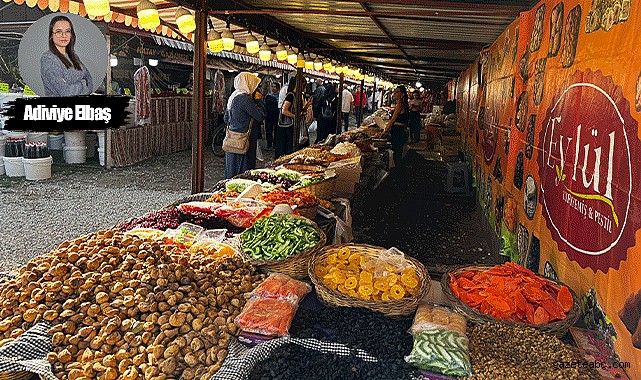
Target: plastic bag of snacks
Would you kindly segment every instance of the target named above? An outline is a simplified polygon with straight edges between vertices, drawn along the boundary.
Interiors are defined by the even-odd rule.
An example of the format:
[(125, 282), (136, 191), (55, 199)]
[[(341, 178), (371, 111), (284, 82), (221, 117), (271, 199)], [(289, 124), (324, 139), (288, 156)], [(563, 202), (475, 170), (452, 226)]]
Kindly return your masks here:
[(460, 335), (465, 336), (466, 334), (467, 321), (465, 317), (450, 310), (449, 308), (441, 306), (426, 304), (420, 304), (415, 315), (413, 323), (410, 329), (410, 334), (415, 335), (420, 332), (433, 329), (443, 329), (459, 333)]
[(468, 346), (468, 339), (465, 333), (465, 324), (461, 325), (462, 321), (466, 322), (464, 318), (443, 307), (436, 307), (428, 305), (422, 305), (418, 312), (410, 331), (414, 336), (413, 348), (410, 354), (405, 357), (405, 361), (418, 368), (454, 376), (466, 377), (471, 376), (471, 367)]
[(237, 326), (244, 331), (269, 336), (284, 336), (288, 334), (290, 326), (298, 306), (289, 301), (275, 298), (251, 298), (246, 304), (241, 313), (236, 317), (234, 321)]
[(286, 275), (277, 273), (271, 275), (254, 290), (252, 294), (253, 296), (265, 298), (275, 298), (289, 301), (297, 304), (299, 302), (312, 290), (311, 286), (307, 283), (296, 280)]

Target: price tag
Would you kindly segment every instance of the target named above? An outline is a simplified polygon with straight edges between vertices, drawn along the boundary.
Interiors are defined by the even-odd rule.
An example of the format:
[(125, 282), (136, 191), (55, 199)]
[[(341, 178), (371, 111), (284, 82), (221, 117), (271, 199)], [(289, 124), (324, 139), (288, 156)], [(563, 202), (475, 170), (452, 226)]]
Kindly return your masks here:
[(130, 96), (131, 94), (131, 90), (128, 88), (124, 88), (124, 92), (126, 96), (127, 95)]
[(0, 85), (0, 93), (8, 93), (9, 91), (9, 85), (10, 84), (1, 82)]
[(25, 86), (24, 89), (23, 93), (26, 95), (30, 95), (35, 96), (36, 94), (27, 86)]

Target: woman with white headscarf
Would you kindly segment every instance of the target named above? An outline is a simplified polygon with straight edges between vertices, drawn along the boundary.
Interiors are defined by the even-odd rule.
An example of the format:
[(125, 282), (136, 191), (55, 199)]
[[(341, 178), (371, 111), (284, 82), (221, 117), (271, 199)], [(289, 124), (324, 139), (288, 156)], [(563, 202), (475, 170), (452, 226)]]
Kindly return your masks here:
[(249, 138), (249, 148), (246, 154), (225, 153), (225, 178), (229, 179), (239, 174), (256, 167), (256, 152), (257, 144), (260, 133), (260, 124), (265, 117), (265, 113), (260, 93), (256, 91), (261, 80), (254, 74), (247, 72), (243, 72), (236, 76), (234, 83), (235, 90), (228, 99), (227, 108), (224, 115), (224, 120), (226, 124), (232, 131), (244, 133), (248, 131), (252, 118), (254, 121)]

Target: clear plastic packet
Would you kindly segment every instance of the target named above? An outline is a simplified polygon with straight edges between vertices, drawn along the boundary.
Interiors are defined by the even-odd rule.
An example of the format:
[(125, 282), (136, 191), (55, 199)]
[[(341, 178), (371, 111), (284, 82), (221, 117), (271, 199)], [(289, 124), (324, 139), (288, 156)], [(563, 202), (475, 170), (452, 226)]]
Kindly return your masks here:
[(241, 193), (248, 187), (257, 183), (256, 181), (243, 179), (230, 179), (226, 184), (226, 190), (229, 191), (235, 191), (239, 193)]
[(282, 299), (297, 304), (312, 290), (311, 286), (304, 282), (293, 279), (287, 275), (276, 273), (277, 274), (272, 274), (253, 291), (252, 295), (256, 297)]
[(247, 203), (243, 201), (233, 201), (216, 210), (215, 215), (225, 219), (237, 227), (249, 228), (253, 223), (266, 208), (266, 206), (255, 201)]
[(242, 312), (235, 318), (234, 322), (241, 330), (267, 336), (283, 336), (288, 335), (290, 326), (297, 309), (297, 306), (288, 301), (274, 298), (251, 298), (245, 305)]
[(446, 307), (428, 304), (420, 304), (415, 315), (413, 323), (410, 329), (410, 334), (415, 335), (424, 331), (435, 329), (442, 329), (458, 333), (462, 336), (466, 336), (467, 321), (465, 317), (457, 313)]
[(406, 362), (418, 368), (453, 376), (467, 377), (471, 376), (471, 368), (468, 345), (468, 338), (456, 332), (438, 328), (418, 332), (414, 337), (413, 348), (410, 354), (404, 358)]
[(237, 252), (234, 248), (227, 244), (223, 243), (226, 237), (227, 229), (217, 229), (213, 230), (203, 231), (197, 235), (192, 246), (191, 246), (189, 250), (191, 254), (202, 254), (216, 258), (221, 258), (235, 255)]
[(206, 202), (195, 201), (181, 204), (177, 207), (182, 211), (188, 213), (204, 213), (211, 214), (216, 212), (219, 208), (224, 205), (220, 203)]
[(165, 231), (160, 230), (151, 228), (135, 228), (126, 232), (125, 231), (125, 235), (133, 235), (137, 236), (142, 239), (148, 239), (152, 240), (163, 236)]
[(194, 224), (188, 223), (182, 223), (175, 229), (169, 229), (160, 237), (164, 239), (166, 238), (165, 243), (168, 244), (174, 244), (185, 249), (189, 249), (193, 244), (195, 240), (197, 235), (204, 230), (204, 228)]

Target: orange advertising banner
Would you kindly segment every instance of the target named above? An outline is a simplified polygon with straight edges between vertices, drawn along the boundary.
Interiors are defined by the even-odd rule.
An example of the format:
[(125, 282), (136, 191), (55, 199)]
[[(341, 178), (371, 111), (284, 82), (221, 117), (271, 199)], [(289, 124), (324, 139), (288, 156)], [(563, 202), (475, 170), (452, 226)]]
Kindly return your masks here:
[[(508, 27), (490, 48), (482, 52), (479, 60), (480, 76), (477, 81), (470, 80), (470, 95), (466, 104), (459, 105), (459, 109), (469, 108), (467, 122), (459, 124), (475, 159), (475, 171), (480, 201), (490, 221), (505, 244), (503, 253), (530, 269), (568, 284), (581, 296), (586, 295), (584, 307), (586, 325), (599, 327), (622, 360), (630, 363), (629, 377), (641, 380), (641, 275), (641, 159), (641, 55), (637, 52), (641, 31), (641, 7), (632, 5), (630, 0), (570, 0), (566, 1), (542, 1)], [(474, 103), (472, 93), (476, 83), (478, 104)], [(458, 79), (468, 79), (469, 70)]]

